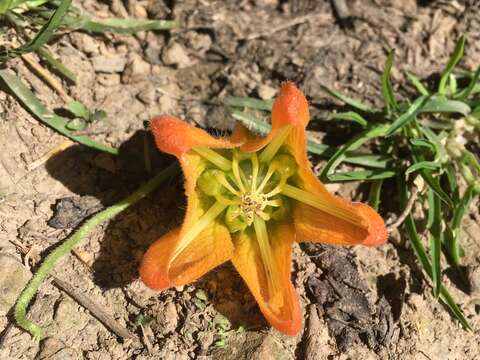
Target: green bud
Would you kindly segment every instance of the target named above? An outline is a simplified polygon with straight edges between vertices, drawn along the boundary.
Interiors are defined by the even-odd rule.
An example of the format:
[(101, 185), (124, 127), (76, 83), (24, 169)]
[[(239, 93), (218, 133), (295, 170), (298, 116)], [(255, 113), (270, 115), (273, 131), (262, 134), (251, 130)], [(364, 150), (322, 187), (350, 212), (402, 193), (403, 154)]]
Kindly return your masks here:
[(237, 205), (230, 205), (227, 209), (225, 216), (225, 223), (229, 229), (231, 233), (244, 230), (247, 226), (246, 222), (243, 219), (242, 213), (240, 207)]
[(274, 158), (273, 163), (272, 165), (276, 167), (276, 169), (282, 176), (283, 177), (288, 178), (295, 174), (297, 170), (297, 165), (295, 159), (290, 155), (284, 154), (280, 154)]
[(210, 196), (214, 196), (219, 195), (221, 191), (223, 186), (218, 182), (218, 177), (223, 175), (222, 171), (215, 169), (210, 169), (203, 172), (200, 176), (197, 181), (197, 185), (201, 191)]

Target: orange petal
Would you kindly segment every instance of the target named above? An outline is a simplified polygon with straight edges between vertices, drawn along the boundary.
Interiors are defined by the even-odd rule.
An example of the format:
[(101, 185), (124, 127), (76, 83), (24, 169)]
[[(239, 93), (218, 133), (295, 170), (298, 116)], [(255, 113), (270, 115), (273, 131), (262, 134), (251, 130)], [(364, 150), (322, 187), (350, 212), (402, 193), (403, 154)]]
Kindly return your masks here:
[(182, 154), (188, 152), (192, 147), (201, 146), (212, 148), (230, 148), (238, 146), (242, 144), (244, 140), (242, 139), (245, 135), (244, 130), (237, 131), (229, 138), (216, 138), (210, 135), (202, 129), (194, 127), (179, 119), (169, 116), (160, 116), (151, 120), (150, 127), (153, 133), (158, 148), (163, 152), (174, 155), (178, 157)]
[(272, 128), (275, 129), (283, 127), (287, 125), (293, 125), (300, 128), (306, 128), (310, 119), (308, 103), (303, 93), (297, 88), (293, 82), (289, 81), (282, 82), (281, 90), (272, 107)]
[(200, 197), (196, 189), (196, 181), (205, 168), (205, 161), (195, 152), (182, 153), (179, 158), (185, 179), (185, 188), (187, 199), (187, 208), (184, 221), (181, 228), (168, 233), (151, 245), (144, 257), (140, 270), (141, 277), (147, 286), (157, 290), (188, 283), (195, 280), (200, 276), (220, 264), (230, 259), (233, 252), (233, 246), (228, 229), (216, 220), (207, 227), (171, 262), (173, 255), (179, 244), (180, 240), (209, 208), (211, 204)]
[(195, 238), (184, 251), (183, 251), (171, 262), (173, 254), (180, 240), (180, 229), (176, 229), (168, 233), (153, 243), (143, 257), (140, 268), (140, 275), (143, 282), (149, 287), (155, 290), (162, 290), (173, 286), (177, 286), (189, 283), (194, 281), (210, 270), (230, 259), (233, 252), (233, 246), (228, 229), (224, 226), (216, 223), (206, 229)]
[(260, 150), (268, 144), (277, 134), (282, 128), (288, 125), (293, 125), (294, 129), (304, 130), (309, 122), (309, 112), (308, 103), (303, 93), (297, 88), (293, 82), (289, 81), (282, 82), (280, 93), (273, 104), (272, 111), (272, 129), (266, 137), (257, 137), (251, 136), (247, 137), (245, 143), (242, 145), (241, 150), (247, 152), (252, 152)]
[(381, 216), (366, 204), (349, 202), (330, 194), (312, 171), (306, 154), (306, 132), (297, 127), (290, 135), (286, 142), (289, 149), (296, 159), (298, 165), (300, 187), (320, 197), (332, 206), (348, 212), (358, 219), (362, 226), (356, 225), (340, 218), (299, 202), (295, 202), (294, 213), (294, 219), (297, 235), (299, 241), (316, 241), (329, 244), (348, 245), (360, 244), (370, 246), (382, 245), (388, 238), (388, 232)]
[(290, 223), (282, 223), (272, 224), (268, 222), (268, 233), (271, 245), (271, 249), (278, 272), (274, 274), (276, 282), (280, 284), (281, 292), (272, 296), (268, 292), (269, 284), (272, 280), (266, 274), (255, 233), (251, 231), (245, 231), (239, 234), (234, 238), (235, 250), (231, 261), (246, 283), (256, 300), (264, 316), (271, 325), (283, 333), (290, 335), (296, 335), (302, 327), (301, 314), (298, 297), (290, 280), (291, 257), (292, 245), (295, 235), (294, 226)]

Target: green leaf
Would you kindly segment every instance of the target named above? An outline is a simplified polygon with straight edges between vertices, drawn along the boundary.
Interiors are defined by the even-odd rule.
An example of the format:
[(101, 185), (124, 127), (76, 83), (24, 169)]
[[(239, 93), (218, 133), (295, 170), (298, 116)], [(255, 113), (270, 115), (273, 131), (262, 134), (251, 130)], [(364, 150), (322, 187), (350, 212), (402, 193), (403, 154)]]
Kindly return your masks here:
[(420, 96), (420, 97), (416, 99), (410, 107), (391, 124), (389, 128), (386, 132), (385, 136), (390, 136), (398, 130), (413, 120), (429, 100), (429, 97), (424, 96)]
[(441, 169), (442, 165), (438, 163), (430, 161), (422, 161), (415, 163), (408, 167), (405, 173), (407, 175), (414, 172), (422, 169), (437, 170)]
[[(409, 213), (404, 223), (406, 229), (408, 234), (408, 237), (416, 255), (425, 271), (430, 279), (432, 278), (432, 267), (431, 265), (416, 228), (413, 216)], [(440, 298), (444, 304), (448, 307), (452, 314), (462, 325), (466, 329), (472, 331), (471, 327), (464, 315), (462, 311), (455, 302), (453, 298), (446, 288), (441, 284), (440, 291)], [(397, 177), (401, 199), (401, 207), (404, 208), (407, 202), (408, 192), (404, 177), (400, 176)]]
[(49, 20), (46, 22), (35, 36), (35, 37), (25, 44), (15, 49), (10, 50), (7, 57), (13, 57), (17, 56), (34, 51), (38, 50), (42, 46), (48, 42), (52, 36), (55, 30), (62, 24), (62, 20), (69, 8), (71, 4), (71, 0), (62, 0), (59, 6), (53, 13)]
[(60, 133), (77, 142), (86, 146), (102, 151), (116, 155), (118, 154), (118, 150), (107, 145), (98, 143), (85, 136), (74, 135), (67, 127), (66, 119), (48, 111), (28, 88), (23, 84), (21, 80), (7, 72), (7, 70), (0, 70), (0, 78), (5, 86), (11, 91), (24, 106), (29, 111), (43, 123), (51, 127)]
[(85, 120), (89, 120), (91, 115), (91, 113), (86, 106), (82, 103), (78, 101), (70, 101), (70, 102), (66, 104), (66, 108), (73, 114), (77, 117)]
[(383, 185), (383, 179), (378, 179), (380, 180), (374, 180), (371, 184), (369, 192), (368, 201), (371, 207), (377, 211), (378, 211), (381, 201), (381, 193)]
[(376, 111), (368, 105), (362, 103), (358, 101), (344, 95), (336, 91), (325, 86), (321, 85), (321, 88), (331, 96), (334, 97), (339, 100), (354, 108), (367, 113), (373, 113)]
[(38, 55), (43, 59), (56, 71), (61, 75), (71, 81), (71, 82), (75, 84), (76, 82), (76, 75), (69, 69), (66, 66), (56, 59), (54, 57), (45, 47), (40, 47), (37, 51)]
[(426, 96), (430, 95), (428, 90), (423, 84), (420, 80), (419, 78), (408, 72), (407, 71), (407, 76), (412, 83), (420, 94)]
[(273, 100), (262, 100), (254, 98), (248, 97), (228, 97), (222, 100), (224, 105), (234, 107), (244, 107), (261, 110), (267, 111), (271, 111), (273, 104)]
[(91, 33), (104, 33), (108, 32), (113, 33), (119, 33), (132, 34), (140, 31), (153, 30), (166, 30), (174, 28), (178, 26), (177, 21), (165, 20), (152, 20), (130, 19), (119, 19), (115, 18), (103, 19), (93, 19), (87, 16), (82, 16), (66, 16), (64, 19), (63, 24), (70, 28), (80, 30)]
[(393, 89), (390, 78), (390, 74), (393, 63), (395, 53), (394, 49), (389, 51), (385, 65), (382, 77), (382, 84), (381, 91), (383, 96), (386, 109), (388, 114), (392, 112), (397, 110), (398, 106), (394, 96)]
[(364, 128), (368, 126), (368, 121), (359, 114), (352, 111), (347, 112), (335, 113), (334, 113), (330, 115), (330, 119), (343, 120), (352, 121), (357, 123)]
[(480, 65), (475, 72), (469, 83), (467, 87), (454, 96), (457, 100), (464, 100), (468, 98), (473, 91), (475, 87), (476, 86), (480, 76)]
[(471, 112), (471, 108), (465, 103), (460, 101), (453, 100), (449, 100), (445, 98), (437, 97), (431, 97), (425, 104), (419, 113), (459, 113), (463, 115), (467, 115)]
[(385, 135), (388, 128), (385, 124), (365, 131), (356, 136), (341, 147), (332, 156), (322, 170), (320, 177), (323, 181), (329, 180), (335, 169), (344, 161), (347, 156), (346, 152), (350, 151), (355, 150), (361, 146), (366, 142), (373, 138)]
[(351, 171), (336, 173), (328, 176), (328, 180), (331, 182), (352, 181), (368, 181), (384, 179), (391, 178), (398, 174), (393, 170), (372, 169), (370, 170)]
[(453, 52), (444, 70), (441, 75), (438, 89), (438, 93), (443, 96), (446, 92), (446, 84), (450, 74), (454, 68), (463, 56), (464, 52), (465, 36), (462, 34), (457, 41)]
[(432, 189), (427, 190), (433, 194), (431, 196), (433, 200), (429, 205), (433, 206), (428, 209), (430, 218), (430, 212), (432, 212), (433, 223), (432, 223), (430, 231), (430, 245), (431, 255), (432, 271), (433, 293), (435, 298), (439, 297), (441, 285), (441, 276), (440, 257), (441, 253), (442, 233), (442, 222), (441, 203), (439, 197), (434, 193)]

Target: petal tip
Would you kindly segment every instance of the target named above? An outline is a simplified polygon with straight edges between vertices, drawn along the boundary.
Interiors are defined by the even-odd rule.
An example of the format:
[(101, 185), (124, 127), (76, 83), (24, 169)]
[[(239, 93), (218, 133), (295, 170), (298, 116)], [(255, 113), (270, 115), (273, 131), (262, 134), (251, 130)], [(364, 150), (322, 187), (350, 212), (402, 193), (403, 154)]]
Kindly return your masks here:
[(279, 95), (275, 101), (272, 110), (272, 122), (275, 127), (281, 127), (287, 125), (301, 125), (302, 127), (306, 127), (309, 121), (309, 113), (308, 102), (303, 93), (296, 86), (292, 81), (284, 81), (281, 86), (281, 90)]
[(383, 244), (388, 240), (389, 234), (383, 219), (374, 209), (367, 205), (362, 203), (353, 204), (359, 209), (361, 213), (363, 218), (368, 222), (368, 235), (361, 245), (369, 246), (370, 247), (379, 246)]
[(154, 136), (157, 147), (163, 152), (174, 155), (178, 155), (187, 151), (190, 150), (189, 143), (183, 140), (183, 137), (192, 127), (181, 120), (170, 116), (160, 116), (153, 118), (150, 122), (150, 128)]

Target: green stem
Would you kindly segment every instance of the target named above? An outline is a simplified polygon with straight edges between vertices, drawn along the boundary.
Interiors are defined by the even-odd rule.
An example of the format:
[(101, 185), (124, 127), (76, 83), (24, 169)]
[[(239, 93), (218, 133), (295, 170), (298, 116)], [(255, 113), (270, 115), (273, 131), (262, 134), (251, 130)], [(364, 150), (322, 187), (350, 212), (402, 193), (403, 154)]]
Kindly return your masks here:
[(98, 225), (110, 219), (145, 197), (167, 179), (177, 173), (178, 169), (177, 164), (172, 164), (149, 181), (128, 197), (108, 208), (100, 212), (88, 220), (65, 241), (49, 254), (42, 263), (28, 284), (23, 290), (14, 307), (14, 316), (18, 325), (29, 332), (36, 340), (40, 340), (42, 336), (42, 328), (26, 318), (27, 307), (49, 273), (59, 260), (68, 253)]

